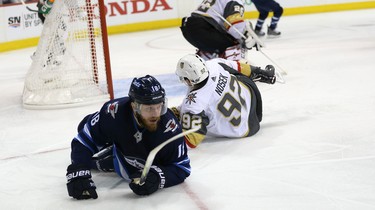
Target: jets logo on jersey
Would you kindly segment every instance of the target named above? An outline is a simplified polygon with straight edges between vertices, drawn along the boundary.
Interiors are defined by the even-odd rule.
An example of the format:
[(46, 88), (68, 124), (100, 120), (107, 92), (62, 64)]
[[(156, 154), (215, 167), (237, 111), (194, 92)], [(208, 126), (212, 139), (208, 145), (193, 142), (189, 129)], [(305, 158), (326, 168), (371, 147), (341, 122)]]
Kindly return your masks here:
[(188, 103), (191, 105), (192, 102), (196, 103), (195, 98), (196, 98), (196, 94), (198, 93), (195, 92), (193, 92), (189, 94), (186, 98), (187, 101), (185, 102)]
[(114, 103), (109, 104), (107, 108), (107, 114), (111, 114), (111, 115), (115, 120), (115, 114), (117, 113), (118, 109), (118, 102), (114, 102)]
[(174, 132), (178, 127), (178, 126), (175, 121), (174, 119), (170, 119), (167, 123), (166, 126), (166, 131), (165, 129), (164, 133), (171, 131)]

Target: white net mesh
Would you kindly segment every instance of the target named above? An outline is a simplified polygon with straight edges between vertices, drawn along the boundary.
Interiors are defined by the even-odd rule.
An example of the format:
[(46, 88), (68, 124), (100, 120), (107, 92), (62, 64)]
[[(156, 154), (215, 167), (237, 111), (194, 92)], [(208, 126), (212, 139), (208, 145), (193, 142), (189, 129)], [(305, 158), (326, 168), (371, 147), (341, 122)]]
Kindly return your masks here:
[(94, 102), (100, 100), (109, 99), (108, 90), (108, 85), (106, 79), (106, 72), (111, 70), (106, 69), (99, 12), (98, 0), (57, 0), (53, 5), (51, 12), (47, 15), (37, 49), (32, 57), (33, 61), (31, 66), (26, 76), (23, 97), (23, 103), (26, 108), (42, 108), (58, 106), (71, 106)]

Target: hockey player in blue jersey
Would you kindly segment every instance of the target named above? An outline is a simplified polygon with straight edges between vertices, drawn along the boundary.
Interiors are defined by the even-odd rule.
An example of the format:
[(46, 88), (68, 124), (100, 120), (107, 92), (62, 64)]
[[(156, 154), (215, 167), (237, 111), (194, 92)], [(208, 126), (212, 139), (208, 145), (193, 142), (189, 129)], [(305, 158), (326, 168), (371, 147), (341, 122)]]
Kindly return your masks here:
[(168, 144), (157, 153), (144, 184), (140, 185), (136, 181), (140, 176), (149, 152), (154, 148), (170, 138), (182, 132), (181, 126), (171, 110), (167, 108), (167, 101), (164, 90), (158, 81), (150, 75), (138, 78), (134, 78), (131, 84), (128, 97), (119, 98), (106, 102), (99, 111), (86, 116), (78, 126), (78, 133), (71, 143), (71, 163), (66, 170), (68, 195), (80, 200), (84, 199), (97, 198), (96, 187), (91, 175), (91, 170), (114, 171), (125, 180), (130, 181), (129, 186), (136, 195), (149, 195), (162, 188), (170, 187), (182, 183), (190, 174), (190, 161), (187, 152), (184, 136)]
[(254, 31), (257, 35), (257, 36), (261, 37), (265, 36), (266, 33), (262, 31), (262, 28), (264, 23), (270, 12), (273, 12), (273, 16), (271, 20), (270, 24), (267, 30), (267, 33), (268, 37), (279, 37), (281, 34), (281, 32), (276, 30), (278, 22), (281, 17), (283, 13), (283, 8), (274, 0), (252, 0), (253, 3), (256, 8), (259, 12), (259, 14), (257, 22)]

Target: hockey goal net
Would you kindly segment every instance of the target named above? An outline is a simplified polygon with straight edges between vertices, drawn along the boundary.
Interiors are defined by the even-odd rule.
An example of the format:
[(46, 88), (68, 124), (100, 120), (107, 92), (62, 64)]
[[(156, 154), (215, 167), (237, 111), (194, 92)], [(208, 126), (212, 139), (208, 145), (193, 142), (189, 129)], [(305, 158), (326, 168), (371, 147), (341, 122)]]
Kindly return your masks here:
[(36, 51), (32, 57), (32, 64), (26, 76), (25, 80), (23, 96), (23, 104), (25, 108), (34, 108), (38, 109), (51, 108), (61, 108), (75, 106), (107, 100), (113, 97), (113, 92), (110, 65), (105, 15), (103, 0), (56, 0), (50, 12), (46, 17), (42, 33)]

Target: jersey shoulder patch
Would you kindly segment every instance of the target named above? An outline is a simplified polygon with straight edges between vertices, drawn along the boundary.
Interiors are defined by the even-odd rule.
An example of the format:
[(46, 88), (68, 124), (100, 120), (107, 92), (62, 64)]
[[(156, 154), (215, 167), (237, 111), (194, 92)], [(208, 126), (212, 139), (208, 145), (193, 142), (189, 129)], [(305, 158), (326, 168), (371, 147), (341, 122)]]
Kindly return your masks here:
[(187, 102), (190, 106), (192, 103), (196, 103), (197, 93), (198, 92), (191, 92), (186, 96), (185, 100), (186, 99), (185, 103), (187, 104)]
[(118, 111), (118, 101), (117, 101), (110, 103), (107, 105), (106, 114), (111, 114), (112, 118), (115, 119), (117, 111)]
[(166, 128), (164, 131), (164, 133), (166, 133), (170, 131), (173, 133), (174, 132), (175, 132), (178, 127), (178, 124), (177, 124), (175, 119), (174, 118), (170, 118), (172, 119), (169, 119), (165, 126)]

